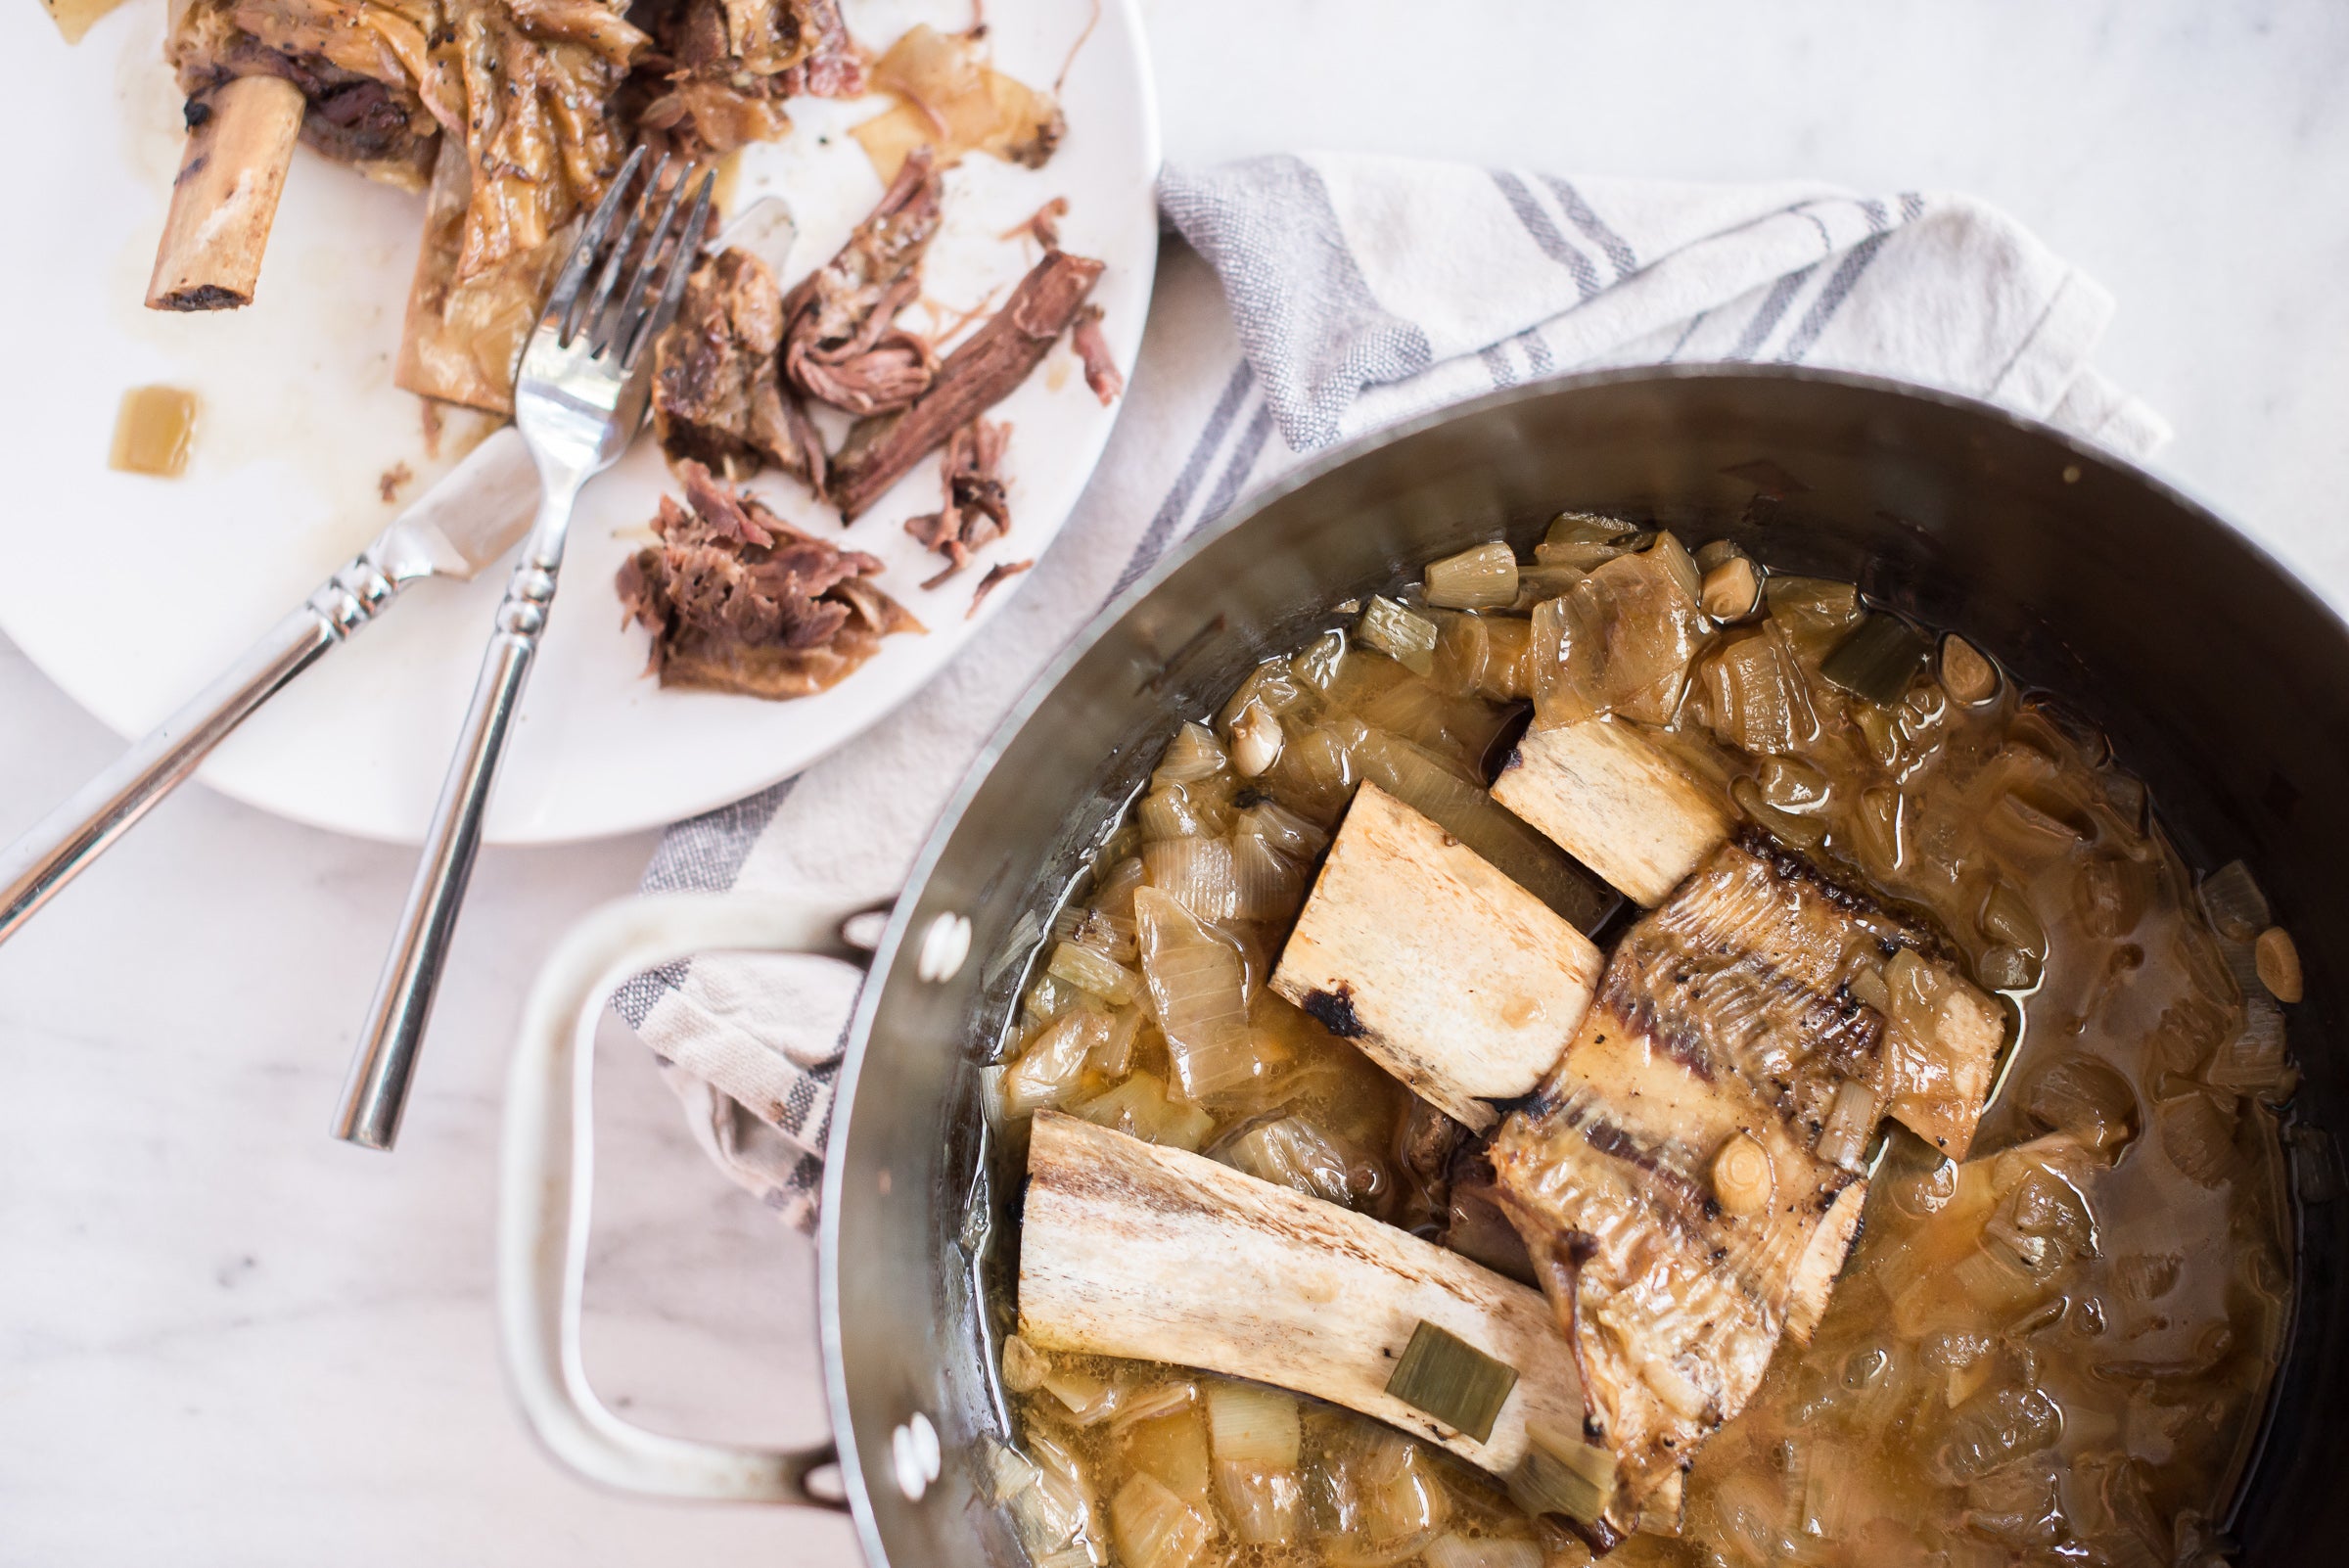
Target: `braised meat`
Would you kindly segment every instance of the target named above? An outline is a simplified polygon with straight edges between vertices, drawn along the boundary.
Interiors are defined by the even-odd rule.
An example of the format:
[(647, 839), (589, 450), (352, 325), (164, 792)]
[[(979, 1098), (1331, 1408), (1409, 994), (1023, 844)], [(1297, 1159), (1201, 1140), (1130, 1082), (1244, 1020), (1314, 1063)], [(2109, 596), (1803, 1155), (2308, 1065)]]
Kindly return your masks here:
[(938, 363), (928, 340), (893, 326), (898, 313), (920, 293), (919, 263), (939, 226), (942, 187), (928, 150), (909, 156), (876, 208), (857, 227), (838, 254), (794, 289), (784, 305), (784, 372), (800, 392), (854, 414), (869, 415), (905, 407), (930, 387)]
[(306, 100), (301, 138), (320, 154), (404, 188), (423, 189), (445, 110), (461, 122), (461, 105), (427, 101), (437, 91), (430, 40), (442, 20), (439, 0), (307, 0), (290, 5), (259, 0), (193, 0), (175, 15), (164, 50), (186, 99), (191, 128), (210, 115), (210, 96), (231, 80), (251, 75), (275, 75), (295, 84)]
[(1089, 304), (1080, 311), (1072, 330), (1072, 346), (1081, 360), (1087, 385), (1104, 406), (1111, 404), (1124, 391), (1124, 380), (1110, 349), (1102, 328), (1103, 312), (1097, 304)]
[(798, 96), (856, 97), (865, 90), (865, 68), (845, 27), (836, 0), (653, 0), (636, 6), (630, 16), (652, 35), (652, 46), (639, 57), (628, 98), (645, 141), (693, 160), (720, 156), (753, 141), (777, 139), (789, 126), (784, 102)]
[(932, 589), (963, 570), (976, 550), (1009, 531), (1010, 520), (1000, 464), (1008, 440), (1009, 426), (976, 419), (950, 436), (941, 463), (944, 504), (940, 512), (907, 519), (905, 530), (926, 546), (946, 557), (948, 565), (922, 585)]
[(1100, 261), (1050, 250), (1021, 281), (1006, 304), (946, 357), (924, 393), (903, 410), (858, 422), (832, 462), (830, 493), (846, 521), (855, 519), (925, 456), (1020, 386), (1073, 322), (1104, 265)]
[[(1853, 1236), (1866, 1188), (1856, 1173), (1883, 1106), (1968, 1141), (2003, 1027), (1987, 998), (1918, 947), (1915, 935), (1761, 838), (1722, 847), (1680, 890), (1628, 933), (1607, 964), (1592, 1007), (1536, 1100), (1505, 1123), (1491, 1149), (1498, 1202), (1519, 1231), (1581, 1364), (1592, 1430), (1615, 1451), (1625, 1495), (1611, 1517), (1628, 1528), (1639, 1505), (1752, 1398), (1782, 1336), (1808, 1341)], [(1933, 995), (1930, 1008), (1903, 1002), (1895, 991)], [(1919, 1077), (1917, 1062), (1945, 1064)]]
[(628, 614), (653, 632), (651, 666), (665, 686), (695, 686), (775, 699), (811, 695), (840, 681), (876, 653), (887, 634), (923, 630), (919, 623), (871, 581), (884, 569), (876, 557), (839, 548), (791, 529), (753, 497), (733, 493), (697, 461), (678, 464), (688, 506), (664, 495), (654, 527), (661, 539), (623, 565), (616, 585)]
[(744, 251), (731, 249), (704, 262), (690, 281), (677, 317), (656, 345), (652, 401), (657, 438), (671, 461), (696, 461), (731, 480), (746, 479), (763, 464), (772, 465), (821, 489), (825, 458), (818, 435), (780, 383), (777, 354), (782, 333), (781, 294), (772, 273), (761, 260)]

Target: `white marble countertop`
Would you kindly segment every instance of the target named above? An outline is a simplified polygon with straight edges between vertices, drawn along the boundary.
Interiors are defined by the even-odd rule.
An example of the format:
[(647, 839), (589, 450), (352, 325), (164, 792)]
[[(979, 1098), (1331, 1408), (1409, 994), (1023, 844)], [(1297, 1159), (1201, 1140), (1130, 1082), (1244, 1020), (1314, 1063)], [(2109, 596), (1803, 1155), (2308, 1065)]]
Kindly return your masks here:
[[(554, 935), (584, 906), (633, 888), (651, 837), (484, 857), (401, 1151), (388, 1160), (334, 1144), (324, 1130), (351, 1036), (411, 869), (408, 853), (286, 825), (192, 788), (171, 802), (0, 953), (0, 1562), (197, 1563), (852, 1563), (855, 1549), (841, 1520), (635, 1502), (599, 1494), (556, 1471), (518, 1425), (499, 1380), (490, 1312), (491, 1173), (505, 1043), (528, 980)], [(1554, 168), (1711, 179), (1814, 174), (1864, 189), (1960, 188), (2004, 205), (2113, 290), (2121, 308), (2097, 362), (2173, 420), (2179, 438), (2156, 466), (2243, 524), (2349, 605), (2349, 534), (2335, 522), (2349, 493), (2349, 12), (2326, 0), (2212, 8), (2188, 0), (2053, 8), (2029, 0), (1942, 5), (1596, 5), (1490, 0), (1147, 0), (1170, 158), (1190, 162), (1307, 146), (1418, 153)], [(637, 1046), (614, 1024), (603, 1038), (602, 1167), (587, 1350), (599, 1386), (642, 1420), (706, 1435), (805, 1442), (820, 1434), (810, 1249), (705, 1166)], [(117, 744), (0, 641), (0, 837), (15, 833), (113, 756)]]

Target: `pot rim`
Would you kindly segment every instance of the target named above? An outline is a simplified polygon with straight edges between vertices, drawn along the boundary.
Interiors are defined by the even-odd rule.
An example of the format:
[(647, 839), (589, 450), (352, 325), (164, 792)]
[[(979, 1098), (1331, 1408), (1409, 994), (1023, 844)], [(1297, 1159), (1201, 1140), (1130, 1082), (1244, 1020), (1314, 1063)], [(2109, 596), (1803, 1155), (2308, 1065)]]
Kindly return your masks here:
[(846, 1162), (838, 1158), (856, 1109), (855, 1094), (876, 1013), (932, 873), (960, 829), (970, 804), (1007, 748), (1105, 634), (1204, 549), (1250, 522), (1275, 502), (1372, 451), (1456, 420), (1587, 388), (1645, 383), (1729, 381), (1837, 386), (1876, 396), (1936, 404), (2050, 440), (2081, 460), (2133, 482), (2233, 538), (2349, 640), (2349, 620), (2265, 543), (2201, 498), (2132, 459), (2039, 418), (1976, 397), (1888, 377), (1797, 365), (1723, 363), (1628, 367), (1558, 374), (1442, 406), (1347, 440), (1308, 458), (1222, 516), (1197, 527), (1085, 622), (1024, 689), (969, 764), (917, 853), (895, 904), (848, 1026), (820, 1191), (818, 1312), (826, 1400), (842, 1479), (860, 1547), (873, 1568), (890, 1562), (862, 1478), (842, 1356), (839, 1229)]

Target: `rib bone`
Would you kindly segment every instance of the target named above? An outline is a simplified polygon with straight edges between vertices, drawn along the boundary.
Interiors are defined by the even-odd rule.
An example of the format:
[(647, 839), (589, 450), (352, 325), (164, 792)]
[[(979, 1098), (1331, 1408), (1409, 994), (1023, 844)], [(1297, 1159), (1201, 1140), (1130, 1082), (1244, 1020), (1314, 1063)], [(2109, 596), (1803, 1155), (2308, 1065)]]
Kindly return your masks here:
[(1528, 731), (1493, 788), (1495, 800), (1543, 832), (1623, 893), (1648, 908), (1658, 904), (1730, 834), (1731, 820), (1715, 796), (1631, 724), (1600, 718)]
[[(1020, 1334), (1039, 1349), (1165, 1361), (1265, 1382), (1341, 1405), (1429, 1440), (1490, 1472), (1505, 1476), (1524, 1458), (1529, 1419), (1554, 1431), (1581, 1431), (1584, 1396), (1570, 1352), (1542, 1295), (1390, 1225), (1181, 1151), (1153, 1145), (1063, 1115), (1040, 1111), (1032, 1129), (1019, 1280)], [(1437, 1325), (1516, 1369), (1519, 1375), (1486, 1443), (1478, 1443), (1384, 1392), (1395, 1364), (1421, 1320)]]
[(1497, 1120), (1486, 1100), (1527, 1094), (1556, 1062), (1589, 1007), (1602, 960), (1590, 941), (1546, 905), (1430, 820), (1370, 782), (1359, 788), (1271, 980), (1271, 986), (1453, 1119), (1481, 1131)]
[(252, 301), (289, 163), (301, 127), (306, 103), (299, 86), (277, 75), (255, 74), (230, 81), (207, 98), (208, 115), (190, 128), (146, 300), (149, 308), (181, 311), (238, 308)]

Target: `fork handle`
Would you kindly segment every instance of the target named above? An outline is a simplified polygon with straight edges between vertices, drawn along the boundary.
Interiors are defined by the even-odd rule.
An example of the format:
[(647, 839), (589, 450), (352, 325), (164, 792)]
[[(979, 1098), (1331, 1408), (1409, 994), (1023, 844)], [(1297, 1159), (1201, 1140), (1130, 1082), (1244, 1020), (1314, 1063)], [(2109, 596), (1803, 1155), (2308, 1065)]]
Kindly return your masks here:
[(548, 520), (558, 506), (567, 517), (571, 497), (551, 495), (541, 509), (539, 524), (510, 578), (464, 724), (429, 828), (395, 938), (359, 1037), (356, 1054), (334, 1129), (335, 1136), (365, 1147), (390, 1151), (396, 1137), (415, 1062), (428, 1024), (444, 958), (474, 864), (495, 777), (557, 586), (560, 553), (536, 548), (541, 536), (561, 537), (562, 515)]
[(203, 760), (246, 718), (316, 661), (386, 608), (409, 581), (363, 554), (351, 560), (210, 682), (0, 853), (0, 942), (4, 942), (199, 766)]

